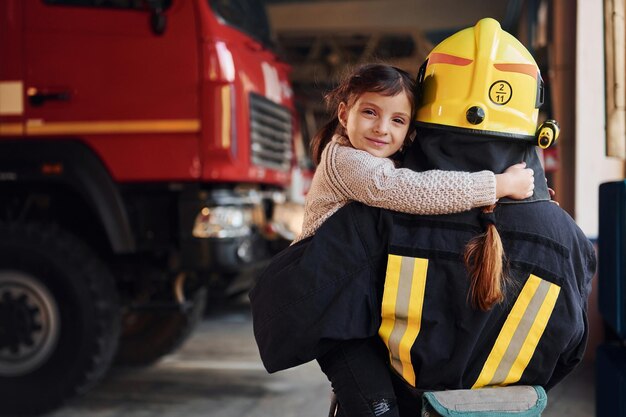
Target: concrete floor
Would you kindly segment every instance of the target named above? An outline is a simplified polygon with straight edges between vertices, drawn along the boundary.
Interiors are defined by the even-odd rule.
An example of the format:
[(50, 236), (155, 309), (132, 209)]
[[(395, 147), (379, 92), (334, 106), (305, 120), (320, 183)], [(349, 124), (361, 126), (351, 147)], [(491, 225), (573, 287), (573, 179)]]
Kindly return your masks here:
[(593, 364), (585, 363), (579, 367), (562, 382), (550, 391), (548, 395), (548, 405), (541, 417), (595, 417), (595, 388), (594, 381), (595, 376)]
[[(253, 338), (249, 312), (245, 305), (239, 305), (224, 312), (207, 317), (183, 348), (154, 366), (137, 370), (114, 369), (99, 386), (84, 396), (73, 400), (59, 410), (47, 417), (296, 417), (322, 417), (327, 415), (330, 391), (329, 384), (315, 363), (270, 375), (262, 367)], [(594, 405), (593, 370), (591, 366), (582, 366), (550, 393), (548, 406), (542, 417), (594, 417)]]

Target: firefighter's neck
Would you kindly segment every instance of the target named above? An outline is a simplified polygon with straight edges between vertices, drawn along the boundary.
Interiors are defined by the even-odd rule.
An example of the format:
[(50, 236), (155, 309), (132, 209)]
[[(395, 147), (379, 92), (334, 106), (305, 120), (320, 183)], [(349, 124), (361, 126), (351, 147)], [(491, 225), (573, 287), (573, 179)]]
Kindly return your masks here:
[(420, 128), (413, 144), (406, 154), (403, 166), (418, 171), (435, 169), (474, 172), (485, 170), (489, 170), (497, 174), (502, 172), (512, 165), (524, 161), (528, 167), (534, 169), (535, 181), (535, 194), (531, 200), (545, 200), (549, 198), (544, 172), (535, 148), (531, 143), (524, 141), (506, 140), (495, 138), (449, 131), (442, 129), (430, 129)]

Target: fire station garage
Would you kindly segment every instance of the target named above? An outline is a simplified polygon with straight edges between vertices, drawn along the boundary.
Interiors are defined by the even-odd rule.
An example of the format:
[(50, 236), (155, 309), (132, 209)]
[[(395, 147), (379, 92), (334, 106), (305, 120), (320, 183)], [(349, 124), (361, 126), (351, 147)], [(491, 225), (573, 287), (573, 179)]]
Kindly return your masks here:
[[(347, 339), (374, 337), (389, 349), (380, 356), (391, 364), (390, 373), (422, 392), (417, 356), (432, 366), (417, 350), (421, 339), (436, 338), (444, 319), (430, 312), (428, 276), (440, 259), (462, 265), (461, 253), (439, 250), (433, 259), (390, 236), (381, 269), (372, 258), (350, 267), (367, 243), (367, 235), (337, 226), (328, 234), (333, 214), (356, 199), (382, 213), (444, 214), (458, 231), (493, 230), (512, 194), (508, 193), (469, 227), (447, 210), (400, 209), (407, 190), (388, 198), (384, 191), (401, 164), (419, 171), (456, 168), (447, 164), (457, 152), (473, 162), (457, 171), (505, 171), (506, 166), (489, 152), (507, 142), (526, 150), (527, 172), (534, 171), (534, 191), (508, 205), (529, 210), (552, 199), (548, 208), (579, 232), (573, 246), (520, 229), (500, 231), (505, 250), (510, 236), (544, 247), (522, 263), (514, 252), (498, 258), (506, 271), (535, 264), (523, 285), (502, 287), (520, 295), (475, 314), (501, 314), (484, 331), (431, 350), (442, 356), (441, 375), (450, 375), (462, 351), (468, 366), (452, 387), (443, 382), (435, 389), (493, 388), (505, 408), (515, 403), (520, 416), (626, 417), (626, 233), (626, 3), (622, 0), (1, 0), (0, 5), (0, 416), (84, 417), (199, 416), (245, 417), (346, 415), (314, 358), (337, 336), (322, 325), (337, 310), (351, 318), (332, 320), (336, 328), (360, 329)], [(356, 84), (336, 89), (348, 75), (367, 63), (392, 68), (414, 85), (387, 125), (380, 123), (398, 93)], [(356, 275), (368, 264), (377, 277), (364, 314), (356, 288), (347, 301), (333, 274), (345, 269)], [(472, 158), (469, 151), (440, 147), (422, 133), (433, 130), (446, 139), (466, 135), (500, 143)], [(468, 204), (469, 185), (423, 191), (434, 207), (443, 191), (465, 211), (493, 203), (494, 176), (488, 173), (490, 202)], [(333, 139), (326, 149), (349, 149), (362, 164), (346, 173), (317, 146), (319, 137), (330, 140), (335, 132), (351, 137)], [(536, 386), (531, 406), (522, 407), (500, 389), (521, 384)], [(387, 139), (351, 140), (367, 130), (391, 138), (402, 130), (402, 139), (389, 153)], [(465, 415), (443, 400), (422, 415)], [(371, 414), (385, 417), (395, 401), (373, 401)], [(385, 101), (357, 109), (354, 105), (364, 93)], [(421, 224), (416, 233), (434, 233), (425, 242), (449, 241)], [(388, 214), (408, 231), (411, 214)], [(425, 156), (405, 157), (421, 138)], [(553, 217), (536, 220), (566, 236)], [(374, 160), (388, 164), (384, 175), (371, 169)], [(557, 361), (536, 352), (565, 350)], [(464, 316), (445, 326), (465, 329)], [(304, 298), (323, 293), (303, 311)], [(362, 331), (363, 314), (375, 316)], [(303, 335), (320, 335), (314, 346)], [(575, 298), (564, 290), (571, 279)], [(468, 309), (474, 298), (469, 295), (461, 303)], [(534, 299), (546, 289), (541, 305)], [(430, 225), (443, 223), (427, 215)]]

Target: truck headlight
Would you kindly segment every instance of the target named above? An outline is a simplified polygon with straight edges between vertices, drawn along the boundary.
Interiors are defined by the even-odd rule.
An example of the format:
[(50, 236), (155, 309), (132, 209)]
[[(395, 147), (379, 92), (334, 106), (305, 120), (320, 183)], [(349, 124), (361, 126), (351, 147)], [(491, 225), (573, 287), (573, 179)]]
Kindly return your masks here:
[(287, 202), (283, 204), (277, 204), (274, 209), (271, 225), (274, 231), (287, 240), (293, 240), (301, 234), (304, 215), (304, 206), (305, 205), (291, 202)]
[(192, 231), (192, 235), (197, 238), (234, 238), (246, 236), (250, 233), (253, 217), (252, 208), (232, 206), (220, 206), (218, 207), (203, 207), (200, 212), (196, 217)]

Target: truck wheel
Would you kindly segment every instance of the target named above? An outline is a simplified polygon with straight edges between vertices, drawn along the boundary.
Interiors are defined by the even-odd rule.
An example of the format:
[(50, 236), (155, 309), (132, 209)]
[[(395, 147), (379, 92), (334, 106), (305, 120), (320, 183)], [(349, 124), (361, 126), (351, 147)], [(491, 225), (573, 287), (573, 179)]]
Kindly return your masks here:
[(122, 321), (124, 327), (121, 338), (116, 358), (116, 363), (123, 366), (145, 366), (153, 364), (165, 355), (177, 350), (190, 335), (202, 317), (206, 305), (207, 291), (206, 287), (202, 287), (195, 291), (191, 299), (192, 303), (189, 309), (182, 311), (177, 310), (143, 311), (130, 312), (125, 315)]
[(112, 276), (91, 250), (76, 238), (56, 227), (32, 224), (0, 224), (0, 414), (17, 415), (39, 414), (57, 407), (66, 399), (89, 389), (104, 375), (111, 362), (119, 335), (120, 322), (116, 288)]

